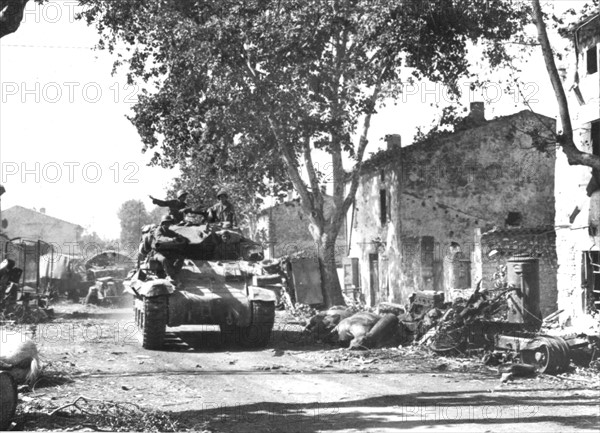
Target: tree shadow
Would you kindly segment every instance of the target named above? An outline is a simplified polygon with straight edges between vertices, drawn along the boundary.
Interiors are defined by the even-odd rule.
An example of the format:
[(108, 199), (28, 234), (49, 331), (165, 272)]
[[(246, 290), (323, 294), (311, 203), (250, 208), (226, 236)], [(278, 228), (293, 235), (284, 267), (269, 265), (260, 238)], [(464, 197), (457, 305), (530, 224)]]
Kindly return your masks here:
[[(597, 415), (597, 402), (592, 399), (578, 396), (559, 397), (555, 395), (531, 396), (531, 390), (523, 390), (522, 395), (489, 395), (489, 393), (456, 391), (448, 392), (416, 393), (401, 395), (389, 395), (348, 401), (297, 403), (265, 402), (227, 406), (217, 403), (203, 403), (201, 409), (168, 413), (173, 418), (193, 429), (195, 425), (208, 425), (216, 431), (230, 432), (261, 431), (277, 431), (311, 433), (324, 430), (333, 431), (356, 431), (375, 430), (396, 431), (413, 428), (429, 428), (444, 427), (455, 431), (466, 425), (489, 429), (491, 425), (507, 425), (524, 426), (528, 424), (551, 423), (563, 428), (595, 429), (599, 426)], [(577, 406), (581, 411), (565, 415), (557, 413), (554, 407)], [(555, 394), (555, 389), (543, 389), (544, 393)], [(561, 409), (563, 413), (570, 412), (569, 407)]]
[(339, 345), (322, 343), (313, 336), (305, 333), (301, 329), (285, 328), (279, 328), (273, 329), (269, 343), (266, 347), (258, 348), (252, 348), (244, 347), (237, 343), (234, 336), (220, 331), (216, 326), (187, 326), (185, 330), (178, 330), (178, 328), (169, 328), (165, 338), (165, 343), (162, 350), (176, 352), (180, 351), (191, 352), (219, 352), (225, 350), (235, 352), (270, 350), (299, 350), (307, 352), (312, 351), (334, 350), (339, 348)]

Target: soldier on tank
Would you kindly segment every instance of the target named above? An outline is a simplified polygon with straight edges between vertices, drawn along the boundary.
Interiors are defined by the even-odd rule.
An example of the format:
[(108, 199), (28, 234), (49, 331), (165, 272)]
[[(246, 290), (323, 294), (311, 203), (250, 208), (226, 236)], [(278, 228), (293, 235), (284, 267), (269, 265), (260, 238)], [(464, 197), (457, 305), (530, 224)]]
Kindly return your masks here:
[(151, 255), (151, 260), (152, 260), (160, 264), (168, 280), (175, 282), (177, 276), (183, 264), (184, 257), (176, 252), (166, 251), (158, 251), (161, 243), (167, 243), (179, 241), (189, 242), (189, 241), (169, 228), (175, 222), (171, 214), (163, 217), (159, 226), (154, 230)]
[(187, 206), (186, 202), (188, 195), (187, 191), (181, 190), (177, 191), (177, 199), (171, 200), (163, 200), (157, 199), (150, 195), (153, 204), (162, 207), (169, 207), (169, 214), (173, 217), (175, 225), (184, 221), (184, 216), (189, 213), (194, 214), (201, 215), (206, 217), (206, 212), (200, 208), (193, 209), (193, 208)]
[(228, 195), (226, 190), (222, 189), (217, 192), (217, 198), (219, 201), (208, 210), (208, 218), (209, 222), (229, 222), (232, 226), (236, 226), (237, 224), (236, 216), (233, 205), (228, 201)]
[(150, 195), (153, 204), (162, 207), (169, 207), (169, 215), (173, 217), (175, 224), (182, 222), (184, 218), (184, 211), (187, 207), (186, 201), (188, 194), (186, 191), (180, 190), (177, 193), (177, 199), (171, 200), (163, 200), (157, 199)]

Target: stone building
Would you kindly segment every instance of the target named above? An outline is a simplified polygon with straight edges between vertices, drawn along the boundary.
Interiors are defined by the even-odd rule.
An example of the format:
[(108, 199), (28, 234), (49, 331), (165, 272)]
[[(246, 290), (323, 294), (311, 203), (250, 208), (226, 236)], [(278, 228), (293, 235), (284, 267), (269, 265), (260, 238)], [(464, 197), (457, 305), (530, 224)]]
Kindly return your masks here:
[(79, 243), (83, 231), (83, 227), (45, 214), (45, 210), (43, 208), (38, 211), (30, 209), (17, 205), (2, 211), (1, 218), (6, 219), (8, 224), (5, 230), (5, 234), (10, 238), (14, 238), (19, 237), (23, 239), (34, 241), (41, 240), (52, 245), (55, 251), (66, 254), (74, 250), (75, 243)]
[[(526, 111), (486, 121), (483, 103), (472, 103), (470, 114), (455, 130), (402, 148), (399, 136), (388, 136), (388, 148), (365, 161), (354, 205), (347, 216), (349, 256), (358, 260), (361, 290), (367, 302), (373, 304), (383, 301), (405, 302), (409, 294), (416, 290), (449, 290), (448, 276), (454, 273), (464, 275), (461, 284), (475, 284), (483, 275), (481, 254), (475, 254), (475, 229), (486, 232), (495, 227), (529, 227), (552, 226), (554, 219), (554, 155), (542, 153), (535, 148), (532, 132), (555, 128), (555, 120)], [(540, 269), (550, 275), (556, 268)], [(555, 292), (556, 282), (545, 289)], [(456, 265), (463, 266), (463, 272), (457, 272)]]
[[(578, 317), (587, 311), (600, 308), (600, 173), (579, 165), (570, 166), (563, 152), (558, 152), (556, 159), (555, 189), (556, 193), (556, 210), (558, 274), (557, 278), (558, 290), (558, 307), (572, 317)], [(600, 156), (600, 76), (599, 70), (600, 25), (600, 15), (597, 14), (581, 22), (574, 28), (573, 37), (574, 52), (570, 57), (570, 73), (565, 79), (565, 88), (568, 96), (575, 143), (580, 150)]]
[[(317, 257), (316, 246), (308, 227), (309, 222), (305, 215), (298, 198), (267, 208), (260, 212), (257, 223), (257, 231), (254, 239), (262, 243), (265, 248), (265, 257), (274, 258), (290, 255), (296, 255), (304, 257)], [(344, 223), (336, 241), (336, 259), (340, 266), (346, 254), (346, 236)], [(330, 213), (333, 201), (332, 196), (324, 196), (324, 209), (326, 217)]]

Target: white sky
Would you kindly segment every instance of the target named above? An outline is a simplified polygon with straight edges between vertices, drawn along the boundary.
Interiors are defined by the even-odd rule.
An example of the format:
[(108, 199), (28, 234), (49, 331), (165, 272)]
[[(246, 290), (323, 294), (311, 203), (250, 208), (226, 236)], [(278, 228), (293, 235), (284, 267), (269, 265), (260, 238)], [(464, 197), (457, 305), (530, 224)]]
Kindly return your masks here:
[[(17, 32), (0, 40), (0, 81), (1, 85), (0, 118), (0, 182), (8, 189), (2, 198), (2, 209), (17, 205), (36, 209), (45, 208), (47, 214), (78, 224), (107, 238), (118, 238), (119, 223), (116, 213), (121, 203), (129, 199), (143, 199), (150, 210), (151, 205), (148, 194), (160, 197), (177, 171), (147, 167), (149, 157), (141, 153), (142, 145), (136, 130), (125, 117), (135, 101), (136, 89), (126, 88), (124, 75), (111, 76), (113, 58), (107, 52), (90, 50), (99, 39), (95, 29), (73, 19), (75, 1), (56, 1), (44, 6), (35, 5), (31, 0), (23, 23)], [(442, 93), (429, 84), (430, 93), (424, 93), (425, 87), (392, 105), (373, 118), (367, 155), (383, 145), (382, 138), (387, 134), (402, 134), (404, 144), (410, 143), (418, 126), (429, 126), (436, 112), (431, 106)], [(532, 107), (543, 114), (554, 116), (555, 104), (541, 56), (533, 55), (525, 73), (521, 78), (530, 83), (529, 91), (535, 92), (538, 100)], [(496, 102), (486, 105), (487, 119), (524, 110), (520, 97), (497, 94), (498, 86), (491, 86), (486, 95)], [(584, 2), (573, 0), (553, 2), (561, 9), (568, 6), (576, 8)], [(471, 100), (481, 100), (481, 96), (473, 96)]]

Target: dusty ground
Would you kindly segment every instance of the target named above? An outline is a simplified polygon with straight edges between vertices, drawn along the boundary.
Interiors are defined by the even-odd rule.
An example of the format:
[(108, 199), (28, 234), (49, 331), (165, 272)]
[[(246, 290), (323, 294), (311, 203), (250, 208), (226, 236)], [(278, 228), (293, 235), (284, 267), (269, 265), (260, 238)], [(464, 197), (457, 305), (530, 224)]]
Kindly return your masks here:
[[(23, 430), (103, 430), (130, 429), (186, 430), (219, 432), (340, 432), (417, 430), (438, 431), (597, 431), (600, 426), (600, 380), (598, 374), (578, 371), (557, 378), (546, 376), (501, 384), (497, 370), (482, 366), (477, 360), (435, 357), (422, 350), (410, 348), (355, 352), (318, 343), (302, 336), (299, 325), (288, 323), (284, 313), (280, 312), (270, 348), (249, 352), (221, 340), (218, 328), (184, 327), (171, 330), (165, 351), (144, 351), (138, 342), (131, 309), (111, 309), (70, 305), (56, 307), (57, 317), (53, 322), (35, 327), (35, 337), (46, 365), (44, 376), (31, 391), (22, 390), (16, 428)], [(80, 410), (71, 406), (50, 414), (56, 409), (73, 401), (80, 396), (99, 401), (78, 402)], [(133, 412), (126, 403), (136, 403), (144, 412)]]

